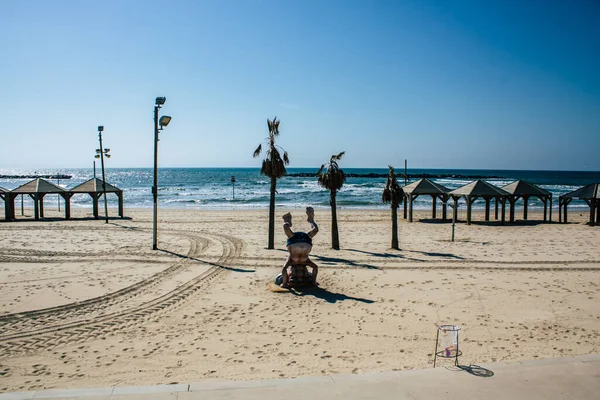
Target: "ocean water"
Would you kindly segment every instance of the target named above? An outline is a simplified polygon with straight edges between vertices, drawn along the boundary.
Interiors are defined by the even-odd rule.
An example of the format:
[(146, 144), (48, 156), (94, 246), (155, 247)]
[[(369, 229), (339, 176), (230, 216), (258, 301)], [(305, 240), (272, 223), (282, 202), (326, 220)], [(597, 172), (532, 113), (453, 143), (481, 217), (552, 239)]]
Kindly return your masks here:
[[(261, 175), (258, 168), (159, 168), (159, 204), (161, 208), (220, 209), (256, 209), (268, 207), (270, 186), (268, 178)], [(435, 175), (443, 174), (497, 177), (503, 177), (486, 179), (491, 184), (502, 186), (518, 179), (525, 179), (553, 193), (553, 208), (558, 208), (558, 196), (579, 188), (590, 183), (600, 182), (600, 172), (492, 170), (409, 169), (408, 174), (425, 173)], [(315, 177), (283, 177), (278, 180), (276, 203), (277, 207), (293, 208), (311, 206), (318, 208), (329, 208), (329, 191), (320, 188)], [(118, 169), (106, 169), (106, 178), (108, 182), (124, 190), (125, 208), (152, 208), (152, 190), (153, 168), (122, 168)], [(385, 178), (349, 178), (337, 197), (338, 208), (384, 209), (390, 206), (381, 203), (381, 196), (385, 183)], [(42, 169), (34, 170), (0, 169), (0, 175), (51, 174), (61, 174), (72, 175), (71, 179), (59, 181), (61, 187), (71, 188), (91, 178), (94, 172), (91, 168), (76, 169)], [(474, 179), (452, 178), (431, 179), (451, 190), (468, 183)], [(0, 179), (0, 188), (13, 189), (31, 180), (20, 178)], [(91, 208), (91, 198), (87, 195), (74, 195), (71, 201), (73, 207)], [(365, 174), (369, 173), (386, 174), (388, 169), (369, 169), (343, 168), (346, 173)], [(421, 196), (414, 202), (415, 209), (431, 209), (431, 197)], [(315, 173), (318, 168), (288, 168), (289, 173)], [(541, 209), (544, 205), (536, 199), (530, 199), (530, 209)], [(583, 201), (572, 201), (569, 208), (588, 208)], [(45, 199), (49, 206), (58, 199), (56, 195), (48, 195)], [(109, 206), (116, 207), (116, 196), (108, 195)], [(479, 200), (473, 205), (476, 209), (485, 207), (484, 200)], [(25, 197), (25, 206), (32, 206), (31, 200)], [(235, 186), (230, 182), (233, 175), (236, 179)], [(99, 168), (96, 175), (101, 179), (101, 172)]]

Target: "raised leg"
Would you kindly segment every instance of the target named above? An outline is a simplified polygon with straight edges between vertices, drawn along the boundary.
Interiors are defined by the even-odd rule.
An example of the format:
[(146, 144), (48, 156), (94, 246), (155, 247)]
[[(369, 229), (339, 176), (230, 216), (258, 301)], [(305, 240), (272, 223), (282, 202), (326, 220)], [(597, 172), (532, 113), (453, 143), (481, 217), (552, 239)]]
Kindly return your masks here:
[(311, 229), (308, 233), (309, 237), (312, 238), (318, 233), (318, 227), (315, 221), (314, 220), (314, 209), (311, 207), (307, 207), (306, 210), (307, 217), (307, 221), (311, 224)]

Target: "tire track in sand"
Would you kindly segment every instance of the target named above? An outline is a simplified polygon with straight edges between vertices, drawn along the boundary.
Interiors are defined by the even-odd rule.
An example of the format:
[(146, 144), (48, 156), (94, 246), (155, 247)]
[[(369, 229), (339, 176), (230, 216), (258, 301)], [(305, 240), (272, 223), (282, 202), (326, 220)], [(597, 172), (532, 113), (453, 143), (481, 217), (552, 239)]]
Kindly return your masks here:
[[(56, 323), (62, 323), (66, 320), (71, 320), (83, 317), (89, 317), (92, 313), (97, 313), (136, 297), (146, 291), (159, 285), (166, 280), (184, 270), (188, 264), (188, 259), (184, 258), (179, 260), (173, 265), (149, 277), (117, 291), (83, 301), (66, 304), (59, 306), (23, 312), (9, 314), (0, 316), (0, 331), (3, 336), (13, 333), (33, 330)], [(172, 235), (184, 236), (190, 240), (190, 248), (186, 257), (195, 257), (200, 255), (208, 246), (209, 241), (204, 237), (176, 232)]]
[(239, 239), (227, 235), (205, 234), (219, 241), (223, 246), (223, 253), (219, 258), (217, 263), (201, 274), (167, 293), (142, 304), (124, 310), (92, 317), (84, 320), (61, 323), (48, 328), (43, 327), (30, 331), (0, 336), (0, 353), (5, 355), (36, 352), (72, 342), (79, 342), (91, 340), (113, 334), (139, 325), (150, 318), (154, 318), (176, 306), (181, 306), (197, 292), (209, 288), (214, 281), (230, 271), (226, 267), (239, 257), (243, 248), (243, 242)]

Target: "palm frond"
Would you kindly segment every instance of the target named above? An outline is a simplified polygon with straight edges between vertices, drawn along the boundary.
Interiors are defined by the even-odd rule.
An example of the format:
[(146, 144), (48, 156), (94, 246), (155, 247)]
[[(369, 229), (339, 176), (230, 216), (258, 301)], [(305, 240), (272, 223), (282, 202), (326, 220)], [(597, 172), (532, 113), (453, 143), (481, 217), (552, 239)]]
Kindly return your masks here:
[(337, 156), (334, 156), (336, 160), (340, 160), (345, 153), (345, 151), (340, 152)]
[(256, 150), (255, 150), (253, 154), (253, 158), (255, 158), (259, 156), (262, 150), (262, 144), (259, 144), (259, 145)]
[(285, 165), (289, 165), (289, 160), (288, 153), (286, 152), (284, 152), (284, 158), (283, 156), (284, 163)]

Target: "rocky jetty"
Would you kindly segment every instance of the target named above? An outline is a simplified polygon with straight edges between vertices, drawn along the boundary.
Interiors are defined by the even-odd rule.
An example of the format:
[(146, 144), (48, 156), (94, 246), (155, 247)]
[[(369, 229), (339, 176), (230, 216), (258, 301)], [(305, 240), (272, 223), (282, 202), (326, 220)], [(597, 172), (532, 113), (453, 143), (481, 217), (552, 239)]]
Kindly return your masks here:
[(34, 179), (38, 178), (49, 179), (71, 179), (72, 175), (55, 174), (57, 175), (0, 175), (0, 179)]
[[(450, 174), (434, 174), (423, 173), (419, 174), (407, 174), (407, 179), (419, 179), (423, 178), (434, 179), (462, 179), (466, 180), (481, 179), (505, 179), (505, 177), (497, 176)], [(346, 173), (346, 178), (387, 178), (388, 174), (366, 173), (368, 174)], [(285, 175), (292, 177), (316, 177), (316, 173), (307, 173), (303, 172), (301, 173), (292, 173)], [(397, 177), (404, 177), (403, 173), (397, 173)]]

